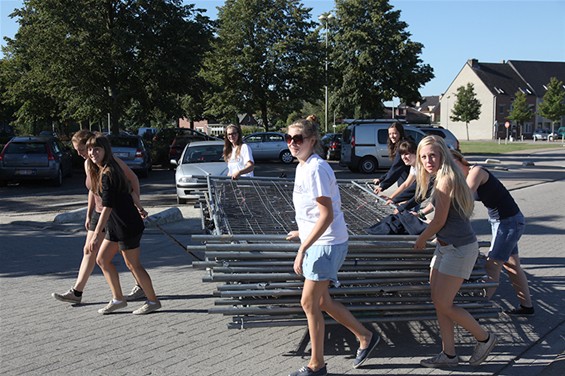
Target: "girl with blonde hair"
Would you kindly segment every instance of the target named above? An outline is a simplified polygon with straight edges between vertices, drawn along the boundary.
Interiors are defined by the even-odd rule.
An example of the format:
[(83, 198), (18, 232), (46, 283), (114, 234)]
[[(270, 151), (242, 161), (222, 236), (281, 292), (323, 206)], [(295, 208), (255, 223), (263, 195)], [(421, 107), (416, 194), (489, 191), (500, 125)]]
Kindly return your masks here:
[(442, 351), (434, 357), (421, 360), (420, 364), (425, 367), (437, 368), (458, 366), (459, 362), (454, 343), (454, 329), (456, 322), (476, 337), (477, 343), (468, 362), (475, 367), (486, 359), (496, 343), (496, 334), (487, 332), (473, 317), (468, 311), (454, 304), (454, 299), (464, 280), (469, 278), (479, 253), (478, 244), (475, 234), (471, 226), (470, 220), (474, 207), (473, 197), (462, 173), (453, 160), (443, 139), (433, 136), (428, 136), (421, 141), (417, 150), (417, 186), (416, 195), (424, 200), (430, 179), (434, 178), (431, 202), (423, 211), (435, 210), (435, 216), (413, 245), (415, 250), (424, 250), (426, 241), (435, 236), (437, 241), (436, 248), (430, 264), (430, 283), (432, 299), (436, 312), (442, 340)]

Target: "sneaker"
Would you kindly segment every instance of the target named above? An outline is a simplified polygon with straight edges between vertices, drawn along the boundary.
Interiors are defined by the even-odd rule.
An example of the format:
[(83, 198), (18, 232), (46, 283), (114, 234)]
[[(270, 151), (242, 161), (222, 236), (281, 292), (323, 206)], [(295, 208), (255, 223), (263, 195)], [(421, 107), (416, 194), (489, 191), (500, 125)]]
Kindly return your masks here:
[(60, 301), (76, 304), (82, 303), (81, 302), (82, 296), (76, 296), (73, 291), (73, 289), (70, 289), (70, 290), (62, 294), (54, 293), (52, 293), (52, 297)]
[(119, 309), (124, 308), (127, 306), (127, 301), (122, 301), (119, 303), (114, 303), (114, 300), (111, 300), (106, 307), (103, 308), (98, 310), (98, 313), (103, 314), (108, 314), (114, 312), (114, 311)]
[(504, 312), (510, 315), (519, 315), (523, 316), (530, 315), (534, 315), (535, 313), (534, 307), (525, 307), (521, 305), (520, 304), (520, 308), (516, 308), (509, 310), (508, 310)]
[(150, 304), (147, 300), (142, 307), (138, 309), (133, 311), (133, 314), (137, 315), (148, 314), (157, 310), (161, 308), (161, 304), (160, 301), (155, 302), (154, 304)]
[(128, 301), (132, 301), (144, 299), (146, 297), (144, 292), (142, 288), (140, 286), (136, 285), (132, 288), (130, 294), (126, 295), (125, 298)]
[(375, 333), (373, 333), (371, 340), (367, 348), (363, 349), (359, 349), (357, 350), (356, 359), (355, 357), (353, 368), (357, 368), (361, 366), (368, 358), (373, 350), (375, 349), (380, 340), (380, 336)]
[(494, 347), (497, 341), (496, 335), (494, 333), (490, 333), (489, 340), (485, 343), (481, 342), (477, 342), (474, 350), (472, 355), (469, 360), (470, 365), (476, 366), (483, 362), (488, 356)]
[(324, 376), (328, 375), (326, 365), (323, 366), (323, 367), (316, 371), (314, 371), (310, 368), (306, 366), (305, 366), (294, 372), (289, 375), (290, 376)]
[(454, 367), (459, 366), (459, 357), (455, 356), (454, 358), (450, 358), (442, 351), (437, 355), (431, 358), (421, 360), (420, 363), (421, 366), (431, 368)]

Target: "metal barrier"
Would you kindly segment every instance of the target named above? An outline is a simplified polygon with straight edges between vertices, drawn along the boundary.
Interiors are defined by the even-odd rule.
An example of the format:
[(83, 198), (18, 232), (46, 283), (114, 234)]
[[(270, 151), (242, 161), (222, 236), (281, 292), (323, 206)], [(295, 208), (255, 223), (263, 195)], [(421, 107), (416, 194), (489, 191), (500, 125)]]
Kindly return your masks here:
[[(202, 244), (187, 246), (188, 252), (205, 251), (205, 261), (194, 261), (193, 267), (207, 271), (202, 281), (217, 284), (214, 294), (218, 298), (208, 313), (231, 316), (230, 328), (306, 325), (306, 318), (300, 305), (303, 278), (292, 271), (298, 244), (285, 241), (285, 234), (295, 229), (292, 205), (292, 182), (286, 179), (263, 180), (259, 179), (237, 180), (210, 178), (207, 196), (207, 222), (212, 234), (206, 235), (192, 235), (192, 242)], [(429, 265), (434, 246), (430, 242), (424, 251), (413, 251), (413, 244), (417, 237), (408, 235), (380, 236), (367, 235), (364, 230), (392, 211), (376, 198), (371, 190), (355, 183), (340, 182), (342, 206), (350, 234), (348, 255), (338, 275), (341, 286), (329, 288), (331, 296), (342, 303), (362, 322), (378, 323), (383, 322), (436, 320), (436, 315), (430, 296)], [(483, 255), (478, 259), (469, 281), (465, 281), (456, 297), (455, 303), (465, 308), (476, 318), (497, 318), (501, 310), (485, 298), (485, 289), (497, 285), (480, 281), (485, 272)], [(335, 323), (328, 315), (326, 323)]]

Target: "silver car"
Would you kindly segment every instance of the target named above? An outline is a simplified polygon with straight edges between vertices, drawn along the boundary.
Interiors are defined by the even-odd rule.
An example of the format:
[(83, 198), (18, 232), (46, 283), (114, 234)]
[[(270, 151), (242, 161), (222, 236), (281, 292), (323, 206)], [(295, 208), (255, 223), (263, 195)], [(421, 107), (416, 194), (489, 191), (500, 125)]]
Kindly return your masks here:
[(63, 181), (63, 177), (72, 175), (72, 154), (70, 149), (62, 144), (58, 139), (51, 137), (23, 136), (21, 137), (13, 137), (5, 146), (0, 155), (0, 185), (6, 185), (9, 181), (18, 182), (26, 180), (50, 180), (54, 186), (60, 186)]
[(293, 157), (289, 150), (283, 133), (275, 132), (260, 132), (256, 133), (253, 133), (243, 138), (243, 142), (247, 144), (251, 149), (254, 160), (279, 160), (286, 164), (292, 163)]
[(186, 203), (189, 199), (193, 199), (195, 195), (199, 195), (201, 191), (207, 188), (206, 176), (227, 176), (228, 171), (227, 164), (223, 158), (223, 153), (224, 141), (195, 141), (187, 145), (184, 149), (179, 160), (171, 159), (170, 163), (176, 167), (175, 177), (177, 197), (177, 203), (180, 204)]

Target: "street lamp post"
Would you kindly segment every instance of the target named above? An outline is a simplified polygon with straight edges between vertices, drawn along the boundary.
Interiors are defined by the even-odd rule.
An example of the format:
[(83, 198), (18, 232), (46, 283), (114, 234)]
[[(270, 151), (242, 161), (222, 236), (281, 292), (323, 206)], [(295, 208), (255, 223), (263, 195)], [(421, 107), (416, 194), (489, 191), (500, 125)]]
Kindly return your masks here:
[(319, 16), (319, 20), (324, 23), (325, 33), (325, 92), (325, 132), (328, 133), (328, 30), (329, 32), (328, 25), (329, 21), (334, 18), (333, 13), (325, 13)]

